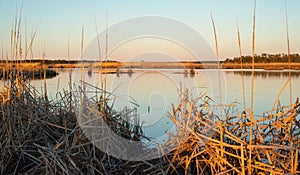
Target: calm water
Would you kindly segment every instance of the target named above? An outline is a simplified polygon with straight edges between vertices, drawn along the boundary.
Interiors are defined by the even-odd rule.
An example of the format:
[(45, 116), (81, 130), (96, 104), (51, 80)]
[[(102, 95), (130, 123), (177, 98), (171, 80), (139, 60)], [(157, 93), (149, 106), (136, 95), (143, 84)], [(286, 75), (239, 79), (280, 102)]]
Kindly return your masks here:
[[(115, 109), (120, 110), (124, 108), (124, 106), (135, 107), (140, 115), (140, 119), (144, 127), (144, 130), (148, 136), (156, 138), (160, 141), (164, 141), (168, 135), (164, 134), (171, 130), (173, 126), (171, 121), (166, 116), (166, 112), (170, 110), (172, 102), (176, 106), (178, 103), (178, 94), (184, 87), (188, 88), (191, 95), (196, 97), (205, 92), (210, 97), (218, 104), (220, 100), (220, 96), (218, 76), (218, 70), (196, 70), (195, 74), (191, 75), (189, 71), (185, 71), (181, 69), (167, 70), (158, 69), (156, 70), (133, 70), (133, 74), (129, 74), (124, 69), (124, 73), (116, 74), (106, 74), (106, 79), (107, 91), (114, 93), (113, 100)], [(288, 78), (288, 71), (273, 71), (255, 70), (254, 113), (258, 116), (262, 115), (264, 111), (271, 110), (275, 100), (281, 89)], [(240, 70), (222, 70), (220, 79), (222, 92), (223, 102), (228, 104), (235, 103), (240, 111), (243, 107), (242, 104), (243, 100), (242, 91), (242, 78)], [(72, 76), (72, 82), (79, 85), (82, 77), (87, 82), (98, 87), (99, 85), (100, 76), (95, 69), (90, 77), (86, 71), (83, 77), (79, 69), (70, 70), (63, 70), (59, 70), (59, 76), (47, 80), (47, 84), (48, 94), (54, 99), (57, 92), (68, 88), (69, 76), (70, 71)], [(300, 95), (300, 71), (292, 71), (293, 103)], [(251, 71), (245, 71), (245, 90), (247, 107), (250, 108), (251, 80)], [(282, 105), (289, 105), (289, 88), (287, 87), (281, 96), (280, 101)], [(43, 80), (36, 80), (31, 83), (41, 90), (43, 85)]]

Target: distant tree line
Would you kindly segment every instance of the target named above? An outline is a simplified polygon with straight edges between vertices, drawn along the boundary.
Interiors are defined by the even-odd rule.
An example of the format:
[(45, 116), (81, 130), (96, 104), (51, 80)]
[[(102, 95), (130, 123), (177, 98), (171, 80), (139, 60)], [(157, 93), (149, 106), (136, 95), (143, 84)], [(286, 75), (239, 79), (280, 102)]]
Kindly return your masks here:
[[(42, 59), (36, 59), (30, 60), (26, 59), (28, 60), (22, 60), (22, 63), (42, 63), (44, 62), (44, 64), (75, 64), (79, 62), (81, 62), (81, 60), (61, 60), (63, 59), (56, 60), (52, 60), (46, 59), (43, 61)], [(6, 63), (6, 62), (10, 63), (14, 63), (17, 61), (11, 60), (0, 60), (0, 63)], [(92, 63), (97, 62), (99, 61), (93, 60), (82, 60), (83, 62), (88, 63)], [(102, 62), (116, 62), (118, 61), (109, 60), (107, 60), (105, 61)], [(18, 62), (20, 63), (20, 59)]]
[[(281, 62), (288, 62), (288, 55), (286, 54), (269, 54), (263, 53), (260, 55), (255, 55), (254, 58), (255, 63), (264, 63)], [(228, 58), (223, 62), (228, 63), (240, 63), (240, 57), (235, 57), (232, 59)], [(300, 62), (300, 55), (298, 54), (291, 54), (291, 62)], [(252, 56), (242, 56), (242, 59), (244, 63), (251, 63), (252, 61)]]

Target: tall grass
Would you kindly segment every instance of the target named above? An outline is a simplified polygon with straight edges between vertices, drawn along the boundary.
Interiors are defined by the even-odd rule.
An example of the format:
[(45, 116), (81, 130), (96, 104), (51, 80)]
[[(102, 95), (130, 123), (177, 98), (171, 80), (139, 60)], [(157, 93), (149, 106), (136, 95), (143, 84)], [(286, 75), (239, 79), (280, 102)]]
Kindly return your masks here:
[(240, 66), (241, 74), (242, 82), (242, 86), (243, 102), (243, 106), (245, 112), (247, 108), (246, 103), (245, 88), (244, 72), (243, 67), (243, 61), (242, 52), (241, 41), (239, 28), (238, 21), (237, 24), (237, 31), (238, 39), (238, 43), (240, 58)]
[[(212, 110), (209, 100), (205, 100), (205, 95), (195, 99), (190, 98), (186, 89), (181, 96), (179, 105), (172, 110), (168, 115), (177, 126), (177, 132), (167, 144), (173, 145), (177, 145), (170, 154), (172, 165), (177, 170), (184, 170), (180, 174), (245, 174), (246, 171), (251, 174), (281, 174), (290, 172), (300, 172), (295, 169), (292, 171), (291, 168), (296, 168), (292, 165), (298, 162), (299, 146), (300, 137), (290, 138), (289, 125), (293, 120), (299, 122), (299, 116), (298, 118), (300, 106), (299, 102), (293, 105), (293, 110), (290, 110), (290, 106), (277, 108), (276, 118), (270, 119), (270, 113), (266, 113), (265, 117), (251, 121), (251, 114), (243, 115), (235, 115), (234, 106), (227, 106), (227, 114), (224, 118), (214, 115), (210, 115)], [(253, 133), (254, 137), (250, 141), (249, 133), (251, 128), (253, 122)], [(299, 133), (299, 126), (293, 125), (293, 132)], [(222, 122), (222, 128), (220, 127), (219, 122)], [(294, 157), (289, 157), (292, 152)], [(221, 142), (222, 134), (224, 138)], [(201, 104), (201, 99), (204, 100)]]
[[(196, 99), (190, 98), (186, 89), (181, 96), (180, 104), (176, 107), (168, 114), (177, 127), (177, 133), (166, 143), (170, 145), (177, 145), (169, 155), (171, 162), (176, 171), (183, 170), (177, 174), (246, 174), (246, 171), (251, 174), (272, 174), (299, 173), (298, 158), (300, 138), (297, 125), (293, 125), (293, 129), (290, 133), (290, 123), (294, 122), (299, 123), (300, 102), (290, 106), (278, 107), (276, 113), (267, 112), (265, 117), (257, 119), (251, 120), (252, 116), (249, 114), (234, 115), (234, 106), (227, 106), (228, 115), (224, 118), (214, 115), (210, 115), (211, 106), (209, 101), (200, 102), (201, 96)], [(249, 135), (252, 126), (253, 139)], [(271, 115), (276, 116), (276, 118), (270, 118)], [(218, 125), (220, 121), (223, 125)]]
[[(254, 113), (253, 114), (254, 106), (254, 78), (255, 60), (255, 37), (256, 19), (256, 0), (254, 0), (254, 11), (253, 16), (252, 39), (252, 64), (251, 87), (251, 97), (250, 113), (250, 145), (254, 144), (253, 143), (253, 131)], [(251, 167), (252, 161), (252, 146), (249, 151), (249, 155), (248, 164), (250, 164), (249, 168), (248, 169), (248, 173), (251, 174), (252, 170), (252, 165)]]
[(84, 73), (84, 65), (83, 61), (84, 49), (84, 24), (82, 24), (81, 35), (81, 41), (80, 50), (80, 54), (81, 58), (80, 56), (82, 62), (81, 67), (81, 82), (82, 80), (81, 86), (84, 88), (83, 84), (84, 86), (83, 82), (85, 82)]
[(254, 77), (255, 61), (255, 36), (256, 20), (256, 0), (254, 0), (254, 8), (252, 30), (252, 53), (251, 51), (252, 55), (252, 71), (251, 92), (251, 111), (253, 111), (254, 107)]
[[(211, 18), (213, 27), (215, 42), (215, 46), (217, 59), (218, 65), (218, 78), (219, 94), (220, 98), (219, 105), (219, 116), (222, 120), (223, 106), (222, 88), (221, 81), (221, 69), (220, 65), (219, 50), (218, 45), (217, 34), (214, 20), (212, 15), (211, 13)], [(221, 146), (220, 144), (221, 157), (225, 156), (224, 155), (223, 146), (223, 123), (221, 122), (217, 122), (219, 123), (220, 133), (220, 138)], [(220, 171), (223, 171), (223, 167), (221, 165)], [(222, 165), (224, 162), (222, 159), (221, 161)]]
[[(1, 93), (1, 97), (0, 140), (0, 173), (3, 174), (32, 174), (80, 174), (84, 173), (91, 174), (100, 174), (104, 173), (109, 174), (119, 173), (142, 172), (135, 167), (142, 167), (152, 169), (145, 163), (137, 166), (135, 162), (129, 162), (111, 157), (103, 152), (95, 148), (95, 145), (87, 139), (77, 122), (77, 118), (73, 109), (70, 109), (70, 105), (74, 106), (74, 97), (70, 102), (71, 92), (58, 93), (56, 100), (51, 101), (42, 94), (35, 96), (34, 93), (39, 94), (28, 82), (24, 77), (18, 82), (11, 80), (11, 85), (6, 87)], [(123, 119), (129, 115), (136, 115), (125, 111), (116, 112), (107, 103), (108, 99), (100, 99), (106, 102), (99, 105), (99, 113), (101, 112), (113, 131), (128, 139), (142, 139), (143, 134), (138, 125), (133, 126), (129, 123), (125, 123)]]
[[(289, 72), (289, 80), (288, 78), (289, 84), (289, 93), (290, 101), (290, 105), (292, 105), (292, 97), (293, 99), (292, 91), (292, 87), (291, 70), (291, 63), (290, 46), (289, 34), (288, 23), (288, 12), (287, 7), (286, 0), (285, 1), (285, 8), (286, 24), (286, 36), (288, 52), (288, 56)], [(297, 168), (297, 163), (293, 162), (292, 164), (291, 171), (292, 173), (296, 173), (295, 172)], [(293, 124), (293, 122), (291, 122), (290, 125), (290, 130), (292, 130)], [(290, 154), (292, 158), (293, 156), (294, 158), (294, 154), (293, 152)], [(293, 137), (293, 133), (291, 133), (291, 137)]]
[(100, 80), (99, 79), (100, 84), (99, 85), (100, 89), (104, 89), (103, 86), (104, 82), (103, 84), (102, 71), (102, 63), (103, 59), (102, 61), (101, 48), (100, 41), (99, 34), (100, 36), (99, 32), (97, 22), (95, 14), (94, 16), (95, 29), (97, 40), (98, 52), (98, 56), (100, 63), (99, 69), (98, 72), (99, 72), (99, 76)]
[(289, 34), (288, 23), (288, 13), (286, 5), (286, 0), (285, 1), (285, 8), (286, 24), (286, 38), (287, 42), (288, 56), (289, 72), (289, 90), (290, 94), (289, 92), (290, 98), (290, 106), (292, 103), (292, 87), (291, 72), (291, 61), (290, 46)]
[(215, 24), (212, 14), (211, 13), (211, 17), (213, 29), (215, 42), (215, 52), (217, 57), (218, 67), (218, 80), (219, 92), (220, 100), (219, 104), (220, 106), (220, 112), (219, 114), (222, 118), (222, 102), (223, 104), (222, 99), (222, 94), (221, 79), (221, 69), (220, 71), (221, 67), (220, 64), (219, 49), (218, 45), (217, 34)]

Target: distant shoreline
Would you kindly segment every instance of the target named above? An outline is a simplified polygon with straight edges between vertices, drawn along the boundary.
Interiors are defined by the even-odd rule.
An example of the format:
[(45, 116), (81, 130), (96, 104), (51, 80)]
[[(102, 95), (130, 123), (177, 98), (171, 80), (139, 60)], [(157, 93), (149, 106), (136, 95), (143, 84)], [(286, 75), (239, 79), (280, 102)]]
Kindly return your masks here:
[[(202, 63), (198, 62), (84, 62), (60, 63), (50, 62), (43, 64), (40, 62), (35, 62), (31, 63), (29, 62), (21, 63), (7, 62), (9, 63), (0, 62), (0, 68), (5, 70), (16, 69), (20, 68), (21, 69), (41, 69), (46, 68), (44, 69), (59, 68), (82, 68), (80, 67), (89, 68), (100, 68), (100, 67), (108, 69), (123, 69), (121, 68), (128, 69), (164, 69), (217, 69), (219, 65), (215, 62), (206, 62)], [(254, 66), (255, 69), (276, 70), (280, 70), (289, 69), (289, 63), (277, 63), (255, 63)], [(241, 69), (241, 65), (238, 63), (220, 63), (221, 69)], [(296, 70), (300, 70), (300, 63), (291, 63), (291, 69)], [(243, 69), (252, 69), (252, 64), (250, 63), (243, 63)]]

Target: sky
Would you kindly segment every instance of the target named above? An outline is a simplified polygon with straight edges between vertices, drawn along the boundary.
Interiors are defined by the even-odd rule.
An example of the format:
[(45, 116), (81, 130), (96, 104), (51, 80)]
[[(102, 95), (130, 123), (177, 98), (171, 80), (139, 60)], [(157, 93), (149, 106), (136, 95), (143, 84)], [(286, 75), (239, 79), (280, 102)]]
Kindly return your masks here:
[[(82, 27), (84, 27), (84, 46), (98, 50), (94, 47), (90, 47), (97, 37), (96, 25), (100, 34), (101, 57), (104, 57), (106, 51), (105, 44), (105, 34), (106, 24), (108, 28), (108, 59), (121, 61), (136, 60), (154, 60), (164, 56), (179, 60), (190, 60), (194, 57), (200, 56), (214, 59), (210, 52), (215, 53), (215, 43), (211, 17), (212, 13), (216, 27), (220, 59), (232, 58), (239, 55), (237, 40), (237, 20), (239, 25), (241, 36), (242, 52), (246, 55), (251, 54), (251, 42), (254, 0), (204, 0), (191, 0), (187, 1), (179, 0), (126, 0), (37, 0), (0, 0), (0, 39), (2, 51), (10, 53), (10, 34), (17, 10), (19, 14), (22, 5), (22, 35), (24, 40), (32, 35), (33, 31), (37, 29), (37, 34), (33, 44), (34, 58), (40, 58), (44, 49), (48, 59), (66, 59), (69, 41), (71, 59), (85, 58), (89, 54), (85, 53), (81, 56), (81, 37)], [(285, 17), (285, 0), (257, 0), (256, 7), (256, 29), (255, 54), (268, 53), (287, 53)], [(300, 0), (286, 0), (288, 13), (289, 34), (292, 53), (300, 53), (300, 24), (298, 18), (300, 14)], [(203, 40), (211, 50), (203, 49)], [(151, 21), (146, 17), (154, 18), (153, 29)], [(143, 32), (136, 32), (137, 37), (131, 32), (136, 30)], [(159, 35), (152, 32), (161, 29)], [(123, 30), (128, 26), (129, 30)]]

